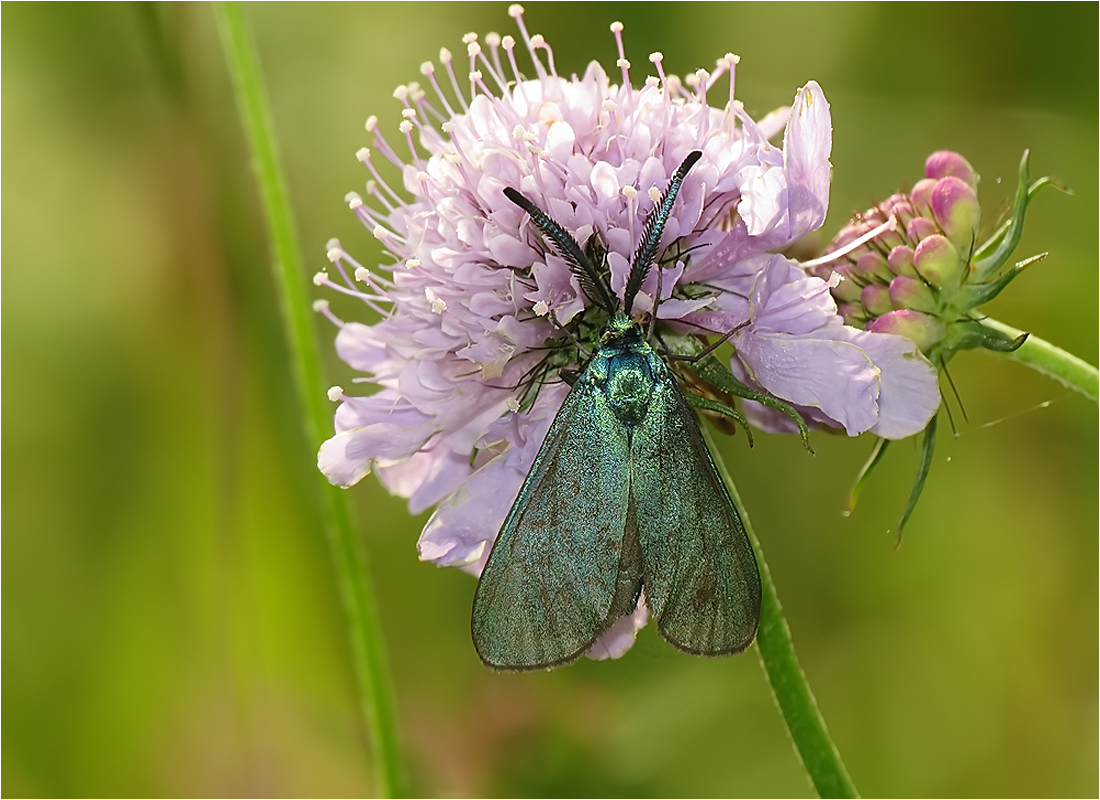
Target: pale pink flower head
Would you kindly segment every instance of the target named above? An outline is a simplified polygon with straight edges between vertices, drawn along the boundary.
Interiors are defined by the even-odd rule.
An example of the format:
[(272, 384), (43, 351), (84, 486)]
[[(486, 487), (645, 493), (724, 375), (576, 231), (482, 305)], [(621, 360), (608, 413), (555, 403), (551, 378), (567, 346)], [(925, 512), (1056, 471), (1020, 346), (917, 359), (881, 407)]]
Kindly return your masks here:
[[(396, 134), (385, 134), (374, 117), (366, 123), (374, 143), (357, 154), (371, 175), (367, 198), (349, 194), (349, 205), (389, 252), (389, 262), (369, 271), (332, 241), (328, 253), (336, 274), (319, 273), (316, 283), (357, 298), (383, 318), (372, 325), (337, 319), (320, 300), (318, 306), (339, 328), (335, 343), (340, 357), (378, 389), (372, 394), (353, 397), (334, 387), (336, 433), (319, 450), (319, 467), (333, 483), (347, 488), (373, 470), (390, 491), (408, 499), (411, 514), (436, 507), (418, 542), (421, 559), (478, 572), (567, 391), (557, 373), (577, 366), (578, 353), (560, 329), (584, 339), (601, 328), (607, 312), (589, 301), (564, 259), (547, 247), (525, 213), (503, 195), (508, 186), (522, 193), (583, 245), (605, 247), (610, 289), (620, 297), (648, 214), (687, 155), (696, 149), (704, 154), (685, 179), (660, 242), (660, 327), (680, 332), (719, 335), (747, 322), (734, 339), (742, 375), (781, 398), (820, 411), (821, 418), (854, 434), (868, 430), (899, 437), (921, 429), (936, 389), (934, 372), (905, 338), (848, 329), (837, 314), (827, 284), (773, 253), (823, 224), (828, 206), (831, 136), (829, 104), (814, 81), (797, 91), (793, 105), (754, 121), (734, 97), (735, 55), (728, 54), (683, 80), (664, 72), (659, 52), (648, 58), (655, 73), (639, 83), (625, 54), (620, 23), (611, 27), (618, 50), (613, 79), (594, 61), (581, 76), (558, 76), (551, 48), (540, 35), (528, 35), (520, 7), (511, 7), (521, 38), (468, 35), (461, 69), (447, 49), (420, 68), (426, 83), (401, 86), (394, 94), (404, 108)], [(646, 614), (642, 604), (594, 646), (592, 657), (617, 657), (629, 647)], [(651, 270), (633, 306), (639, 314), (653, 311), (659, 270)], [(390, 186), (376, 167), (381, 159), (400, 168), (402, 186)], [(516, 50), (525, 50), (531, 66), (521, 65)]]

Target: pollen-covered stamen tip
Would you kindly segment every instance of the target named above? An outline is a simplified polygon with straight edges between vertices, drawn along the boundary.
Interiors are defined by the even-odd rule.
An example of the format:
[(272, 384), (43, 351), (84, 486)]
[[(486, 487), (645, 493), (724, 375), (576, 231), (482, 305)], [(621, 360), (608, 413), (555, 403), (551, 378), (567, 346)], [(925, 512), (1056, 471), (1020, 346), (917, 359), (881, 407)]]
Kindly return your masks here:
[(730, 76), (729, 85), (729, 108), (732, 110), (735, 99), (735, 90), (736, 68), (741, 58), (737, 55), (732, 53), (727, 53), (723, 60), (727, 67)]
[(628, 97), (632, 90), (630, 82), (629, 75), (630, 62), (625, 58), (625, 51), (622, 34), (625, 26), (619, 21), (615, 21), (610, 26), (610, 30), (615, 37), (618, 55), (616, 66), (620, 67), (622, 74), (622, 83), (627, 92)]
[(663, 54), (660, 52), (652, 52), (649, 57), (649, 61), (654, 64), (654, 65), (657, 70), (661, 83), (667, 94), (668, 90), (668, 83), (666, 75), (663, 69)]
[(332, 402), (339, 402), (344, 396), (344, 391), (340, 385), (334, 385), (327, 390), (327, 397)]
[(327, 273), (323, 271), (318, 271), (313, 277), (313, 281), (314, 285), (319, 286), (325, 285), (329, 283), (329, 277)]

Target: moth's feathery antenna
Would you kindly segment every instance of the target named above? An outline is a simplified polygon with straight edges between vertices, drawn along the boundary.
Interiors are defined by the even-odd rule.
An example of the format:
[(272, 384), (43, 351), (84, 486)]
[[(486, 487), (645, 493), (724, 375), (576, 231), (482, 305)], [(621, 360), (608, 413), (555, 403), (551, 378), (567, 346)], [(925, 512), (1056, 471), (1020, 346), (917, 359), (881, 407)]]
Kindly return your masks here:
[(573, 237), (551, 218), (518, 191), (508, 186), (502, 190), (509, 200), (528, 213), (539, 230), (569, 266), (570, 270), (577, 279), (582, 290), (589, 300), (605, 309), (610, 314), (614, 314), (617, 304), (596, 270)]
[(624, 313), (630, 315), (635, 297), (641, 286), (655, 257), (657, 248), (665, 225), (669, 217), (677, 195), (688, 172), (702, 156), (702, 152), (697, 150), (691, 152), (677, 169), (659, 205), (654, 208), (647, 218), (640, 243), (632, 261), (630, 271), (624, 293)]

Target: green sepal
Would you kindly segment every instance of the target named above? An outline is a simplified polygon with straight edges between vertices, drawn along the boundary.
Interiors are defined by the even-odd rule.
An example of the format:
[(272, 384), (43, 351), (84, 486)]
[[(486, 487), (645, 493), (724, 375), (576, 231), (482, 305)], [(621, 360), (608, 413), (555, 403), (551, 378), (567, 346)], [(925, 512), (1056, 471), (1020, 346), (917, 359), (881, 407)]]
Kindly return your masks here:
[(1022, 235), (1024, 219), (1028, 204), (1043, 187), (1052, 186), (1068, 194), (1072, 193), (1068, 187), (1048, 177), (1041, 178), (1029, 186), (1030, 177), (1029, 162), (1030, 156), (1029, 151), (1024, 151), (1019, 170), (1018, 186), (1011, 218), (995, 232), (993, 236), (979, 247), (974, 254), (974, 280), (984, 281), (993, 274), (1007, 261), (1018, 244)]
[(908, 501), (898, 524), (895, 547), (900, 546), (903, 530), (915, 507), (920, 497), (931, 467), (934, 450), (938, 415), (933, 416), (925, 429), (921, 455), (915, 480)]
[(934, 364), (945, 365), (958, 351), (979, 348), (1001, 353), (1012, 353), (1024, 344), (1029, 334), (1023, 333), (1015, 337), (988, 327), (975, 320), (961, 320), (950, 325), (946, 337), (935, 345), (928, 354), (929, 358)]
[(733, 407), (721, 402), (702, 397), (690, 391), (685, 391), (684, 394), (689, 404), (696, 408), (732, 418), (745, 430), (750, 448), (753, 446), (752, 432), (747, 419), (740, 411)]
[(867, 480), (884, 455), (890, 440), (878, 438), (867, 460), (861, 469), (850, 493), (844, 516), (848, 516), (853, 512)]
[(983, 305), (997, 296), (1005, 287), (1028, 267), (1046, 257), (1048, 253), (1042, 253), (1017, 263), (1010, 269), (993, 279), (982, 283), (968, 283), (959, 291), (956, 307), (970, 309)]

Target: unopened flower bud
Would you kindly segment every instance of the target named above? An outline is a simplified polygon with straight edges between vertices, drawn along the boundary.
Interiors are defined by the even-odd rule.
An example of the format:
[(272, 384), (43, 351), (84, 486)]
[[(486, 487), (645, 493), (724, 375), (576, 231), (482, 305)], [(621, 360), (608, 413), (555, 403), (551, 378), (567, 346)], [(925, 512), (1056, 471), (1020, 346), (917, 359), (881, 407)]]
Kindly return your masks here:
[(931, 312), (935, 311), (937, 303), (931, 289), (920, 279), (907, 276), (898, 276), (891, 281), (889, 288), (890, 297), (894, 307), (900, 309), (910, 309)]
[(960, 285), (966, 266), (956, 247), (944, 236), (937, 234), (924, 239), (917, 247), (914, 254), (914, 265), (918, 274), (938, 288), (956, 289)]
[(961, 155), (952, 151), (942, 150), (931, 154), (926, 160), (925, 167), (926, 177), (935, 180), (947, 177), (954, 177), (960, 179), (973, 189), (977, 189), (978, 175), (968, 161)]
[(840, 275), (842, 279), (839, 283), (833, 290), (834, 297), (841, 302), (856, 302), (861, 300), (862, 286), (854, 277), (852, 268), (847, 265), (842, 265), (835, 270), (836, 274)]
[(898, 246), (891, 249), (887, 258), (887, 262), (890, 269), (894, 275), (904, 275), (912, 277), (917, 277), (917, 273), (914, 267), (914, 249), (904, 246)]
[(910, 201), (917, 210), (922, 213), (929, 213), (931, 210), (931, 196), (934, 188), (938, 181), (936, 179), (926, 178), (917, 182), (910, 193)]
[(862, 304), (872, 316), (879, 316), (894, 309), (891, 299), (889, 287), (880, 283), (875, 283), (864, 287), (861, 296)]
[(867, 321), (867, 317), (863, 304), (856, 302), (841, 304), (838, 308), (838, 312), (846, 324), (861, 329), (865, 328)]
[(975, 193), (967, 183), (957, 177), (947, 177), (938, 181), (932, 193), (932, 211), (941, 229), (960, 251), (969, 252), (976, 238), (980, 216), (980, 207)]
[(933, 345), (943, 339), (946, 334), (946, 328), (941, 322), (930, 316), (913, 310), (896, 310), (883, 315), (871, 322), (867, 329), (874, 332), (895, 334), (903, 336), (914, 342), (920, 350), (926, 351)]
[(914, 243), (918, 243), (929, 236), (938, 233), (938, 229), (935, 221), (926, 217), (917, 217), (908, 224), (906, 230), (909, 240)]
[(859, 257), (854, 269), (855, 273), (867, 284), (877, 279), (884, 283), (888, 283), (894, 276), (890, 270), (884, 257), (879, 252), (868, 252)]

